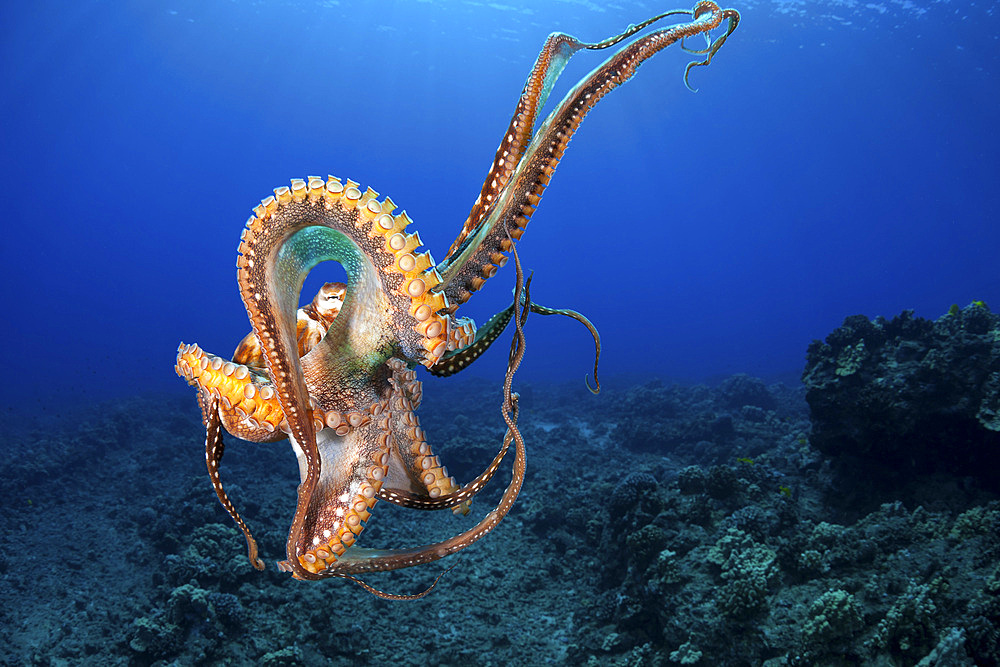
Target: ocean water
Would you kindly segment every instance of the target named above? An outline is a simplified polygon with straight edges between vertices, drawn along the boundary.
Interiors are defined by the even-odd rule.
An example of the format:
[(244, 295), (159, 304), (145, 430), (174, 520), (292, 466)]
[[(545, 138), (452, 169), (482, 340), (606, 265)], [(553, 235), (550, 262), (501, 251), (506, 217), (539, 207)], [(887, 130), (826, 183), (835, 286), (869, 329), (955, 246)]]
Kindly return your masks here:
[[(178, 387), (169, 370), (179, 339), (225, 355), (249, 328), (234, 281), (235, 248), (249, 209), (291, 178), (331, 174), (369, 185), (407, 210), (425, 243), (440, 260), (469, 211), (535, 56), (548, 32), (559, 30), (596, 42), (662, 9), (653, 3), (282, 3), (30, 3), (3, 7), (3, 182), (9, 186), (3, 253), (6, 364), (14, 381), (3, 384), (3, 404), (68, 403)], [(660, 54), (592, 112), (571, 144), (520, 249), (540, 303), (583, 310), (602, 330), (607, 373), (648, 372), (694, 381), (742, 371), (767, 376), (798, 373), (808, 341), (822, 337), (848, 314), (893, 315), (908, 307), (929, 318), (975, 299), (1000, 302), (1000, 282), (992, 260), (997, 238), (1000, 87), (997, 83), (997, 9), (995, 3), (752, 3), (739, 7), (744, 21), (712, 66), (692, 71), (693, 94), (680, 81), (688, 56), (674, 48)], [(588, 369), (589, 339), (568, 322), (545, 322), (534, 329), (524, 377), (580, 376)], [(467, 307), (480, 322), (506, 302), (513, 279), (503, 274)], [(553, 97), (601, 61), (596, 53), (576, 55)], [(483, 375), (495, 375), (503, 360), (483, 360)]]
[[(443, 581), (438, 604), (407, 612), (435, 630), (413, 655), (440, 664), (535, 664), (526, 646), (547, 662), (631, 665), (683, 660), (682, 642), (663, 618), (595, 613), (589, 646), (576, 635), (600, 594), (577, 594), (569, 612), (554, 589), (541, 609), (527, 602), (543, 571), (547, 585), (627, 536), (580, 524), (579, 544), (546, 550), (554, 521), (543, 510), (579, 493), (598, 499), (636, 470), (667, 486), (684, 465), (728, 465), (807, 438), (810, 426), (800, 381), (810, 341), (824, 338), (850, 314), (892, 317), (907, 309), (929, 320), (977, 300), (1000, 308), (1000, 5), (994, 2), (748, 0), (734, 5), (743, 20), (710, 65), (691, 71), (692, 93), (681, 79), (691, 56), (674, 45), (645, 63), (633, 79), (598, 104), (575, 135), (518, 247), (536, 303), (584, 312), (601, 331), (604, 397), (583, 396), (581, 378), (592, 370), (592, 339), (574, 322), (535, 317), (529, 321), (527, 355), (517, 379), (532, 388), (528, 429), (541, 444), (541, 472), (527, 478), (525, 524), (485, 552), (491, 560)], [(646, 1), (360, 2), (40, 1), (0, 5), (0, 176), (6, 186), (0, 254), (3, 363), (9, 379), (0, 388), (10, 461), (40, 460), (8, 472), (6, 548), (23, 554), (28, 533), (57, 551), (86, 532), (91, 540), (114, 540), (114, 513), (130, 508), (136, 539), (165, 558), (215, 534), (204, 526), (229, 525), (200, 470), (202, 436), (191, 391), (172, 369), (180, 340), (226, 356), (250, 328), (235, 280), (238, 238), (252, 207), (293, 178), (330, 174), (372, 187), (407, 211), (426, 245), (440, 261), (469, 213), (539, 48), (553, 30), (596, 42), (669, 7)], [(66, 608), (86, 619), (75, 633), (47, 617), (7, 611), (9, 664), (311, 663), (352, 661), (308, 634), (254, 644), (263, 617), (233, 622), (245, 609), (285, 605), (278, 573), (268, 573), (269, 594), (253, 594), (255, 571), (201, 578), (175, 564), (161, 577), (151, 551), (80, 572), (34, 550), (30, 567), (11, 554), (1, 567), (5, 600), (22, 598), (40, 576), (45, 594), (86, 584)], [(651, 416), (629, 412), (653, 394), (696, 422), (711, 394), (666, 395), (677, 385), (710, 392), (735, 373), (761, 378), (775, 397), (772, 426), (713, 458), (670, 458), (654, 446), (637, 448), (652, 459), (634, 467), (593, 444)], [(238, 494), (272, 521), (268, 556), (281, 558), (282, 532), (294, 506), (294, 461), (233, 446)], [(481, 408), (442, 379), (426, 385), (433, 424), (453, 438), (499, 439), (499, 426), (478, 427)], [(359, 604), (358, 619), (336, 621), (347, 644), (400, 612), (342, 581), (297, 595), (313, 605)], [(858, 523), (900, 520), (878, 503), (834, 510), (817, 499), (803, 534), (825, 519), (863, 532)], [(459, 311), (481, 323), (510, 302), (514, 271), (508, 265)], [(494, 401), (506, 366), (506, 342), (467, 370), (475, 389)], [(769, 605), (807, 610), (826, 593), (855, 588), (823, 579), (799, 599), (782, 599), (794, 576), (769, 584)], [(57, 482), (76, 501), (50, 508), (69, 528), (39, 534), (31, 518)], [(941, 527), (976, 507), (995, 512), (995, 486), (938, 508)], [(565, 71), (546, 110), (608, 54), (580, 52)], [(892, 607), (892, 599), (867, 626), (847, 621), (841, 637), (874, 642), (871, 654), (849, 653), (846, 665), (880, 654), (874, 628)], [(517, 609), (492, 606), (490, 594), (503, 573), (518, 572)], [(253, 483), (271, 466), (290, 466), (281, 491), (253, 500)], [(141, 526), (185, 516), (180, 503), (197, 517), (158, 543)], [(738, 645), (726, 664), (759, 664), (782, 653)], [(203, 561), (243, 559), (241, 540), (228, 534), (223, 548), (206, 547)], [(301, 302), (344, 270), (324, 263), (308, 279)], [(921, 659), (888, 631), (884, 652), (898, 665)], [(135, 575), (113, 592), (114, 613), (93, 602), (103, 581)], [(926, 626), (922, 646), (933, 648), (952, 630), (980, 634), (943, 622)], [(820, 453), (785, 460), (791, 478), (822, 467)], [(437, 620), (472, 609), (466, 642)], [(481, 444), (458, 469), (473, 477), (496, 448)], [(896, 595), (929, 596), (934, 578), (914, 576)], [(604, 597), (637, 595), (631, 584), (599, 578)], [(507, 628), (509, 613), (539, 619), (537, 628)], [(380, 657), (377, 647), (351, 643), (360, 664)], [(737, 609), (732, 618), (752, 636), (756, 620)], [(690, 640), (710, 663), (709, 631)], [(168, 616), (175, 630), (148, 631), (147, 625)], [(103, 561), (108, 553), (95, 544), (83, 561)], [(510, 539), (535, 542), (520, 555)], [(923, 502), (905, 498), (907, 518)], [(624, 628), (653, 627), (639, 639)], [(156, 489), (160, 474), (178, 486)]]

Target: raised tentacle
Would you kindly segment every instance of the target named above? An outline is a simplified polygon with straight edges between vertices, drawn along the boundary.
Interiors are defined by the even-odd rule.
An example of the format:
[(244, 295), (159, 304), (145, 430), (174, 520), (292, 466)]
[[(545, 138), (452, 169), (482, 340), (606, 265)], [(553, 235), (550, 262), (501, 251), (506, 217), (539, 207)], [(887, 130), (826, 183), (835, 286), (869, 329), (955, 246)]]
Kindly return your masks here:
[[(641, 63), (657, 52), (683, 38), (706, 32), (718, 26), (725, 17), (739, 16), (732, 10), (723, 11), (711, 0), (703, 0), (690, 12), (679, 10), (661, 15), (694, 14), (692, 21), (656, 31), (624, 46), (572, 89), (539, 127), (528, 146), (522, 152), (508, 177), (503, 176), (509, 166), (493, 164), (502, 174), (496, 185), (503, 187), (491, 198), (492, 204), (483, 214), (473, 212), (480, 220), (468, 231), (452, 253), (436, 267), (442, 278), (442, 284), (434, 290), (444, 294), (452, 305), (463, 303), (490, 277), (496, 273), (500, 260), (522, 233), (571, 138), (587, 113), (605, 94), (631, 77)], [(533, 74), (526, 89), (530, 95), (532, 79), (546, 81), (546, 73), (550, 68), (556, 76), (568, 55), (540, 57), (538, 62), (542, 72)], [(604, 48), (635, 32), (639, 27), (633, 27), (620, 35), (591, 46), (595, 48)], [(570, 52), (582, 48), (577, 40), (557, 41), (560, 49)]]
[(539, 110), (543, 108), (554, 85), (573, 54), (583, 49), (602, 49), (610, 47), (635, 34), (656, 21), (677, 14), (691, 15), (689, 10), (671, 10), (636, 25), (631, 25), (622, 33), (597, 43), (585, 43), (566, 33), (552, 33), (546, 40), (526, 81), (508, 128), (498, 148), (481, 190), (458, 236), (449, 249), (446, 259), (452, 255), (478, 225), (499, 192), (505, 187), (532, 138), (534, 126)]

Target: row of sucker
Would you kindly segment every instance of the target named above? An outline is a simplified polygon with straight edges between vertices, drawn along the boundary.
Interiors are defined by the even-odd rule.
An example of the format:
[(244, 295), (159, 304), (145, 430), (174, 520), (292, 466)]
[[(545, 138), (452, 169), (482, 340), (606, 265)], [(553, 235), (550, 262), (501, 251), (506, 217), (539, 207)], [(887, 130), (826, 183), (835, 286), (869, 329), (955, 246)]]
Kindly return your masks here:
[(626, 31), (597, 43), (585, 43), (566, 33), (554, 33), (550, 34), (538, 55), (524, 86), (508, 128), (497, 150), (481, 190), (459, 235), (449, 249), (446, 259), (457, 251), (483, 219), (499, 193), (506, 187), (532, 138), (534, 125), (539, 109), (543, 107), (553, 86), (572, 55), (582, 49), (600, 50), (615, 45), (665, 17), (681, 14), (689, 15), (693, 12), (685, 10), (672, 10), (653, 17), (639, 24), (630, 25)]
[(479, 225), (498, 195), (507, 185), (531, 140), (538, 111), (544, 104), (553, 81), (553, 69), (557, 76), (563, 65), (566, 51), (579, 49), (579, 41), (565, 33), (553, 33), (546, 40), (526, 81), (508, 128), (497, 150), (481, 190), (460, 233), (449, 249), (446, 258), (451, 256), (463, 244), (470, 233)]
[[(435, 263), (429, 252), (421, 249), (422, 242), (417, 232), (407, 233), (406, 229), (412, 222), (405, 211), (392, 215), (397, 205), (388, 197), (379, 202), (377, 192), (369, 188), (362, 192), (358, 183), (351, 180), (342, 181), (331, 175), (327, 179), (311, 176), (304, 179), (291, 179), (291, 185), (279, 187), (252, 210), (254, 214), (247, 222), (247, 231), (256, 228), (278, 214), (282, 206), (293, 202), (309, 204), (328, 210), (337, 207), (352, 215), (357, 236), (372, 241), (385, 260), (377, 262), (391, 284), (399, 284), (394, 293), (406, 301), (405, 311), (412, 320), (409, 327), (420, 336), (419, 345), (422, 349), (417, 362), (429, 368), (448, 350), (452, 319), (446, 314), (450, 304), (445, 296), (432, 291), (442, 280), (434, 267)], [(248, 234), (245, 230), (239, 250), (238, 266), (241, 271), (251, 268), (254, 260)], [(254, 295), (245, 295), (250, 297), (249, 303), (253, 303)]]
[[(362, 474), (363, 478), (353, 494), (346, 490), (337, 500), (345, 505), (336, 510), (337, 516), (333, 523), (323, 528), (320, 534), (313, 536), (311, 545), (301, 553), (296, 555), (299, 565), (307, 572), (316, 577), (335, 564), (342, 555), (354, 544), (366, 525), (388, 473), (389, 451), (392, 446), (391, 434), (384, 430), (388, 427), (389, 411), (379, 409), (381, 417), (377, 425), (381, 432), (378, 438), (378, 447), (372, 453)], [(283, 571), (291, 572), (297, 578), (301, 578), (288, 561), (280, 561), (277, 566)]]
[[(404, 507), (423, 510), (438, 510), (451, 508), (455, 514), (467, 515), (472, 500), (487, 484), (499, 468), (509, 448), (510, 438), (504, 440), (499, 452), (484, 471), (474, 479), (460, 488), (454, 487), (454, 478), (450, 480), (453, 488), (445, 493), (431, 493), (431, 498), (399, 490), (384, 488), (380, 494), (380, 498)], [(415, 443), (414, 452), (434, 456), (430, 451), (423, 452), (419, 446), (426, 443)], [(445, 468), (443, 474), (448, 475)]]
[[(309, 548), (296, 555), (299, 565), (307, 572), (315, 577), (326, 576), (322, 573), (335, 565), (340, 557), (355, 543), (371, 514), (371, 510), (379, 498), (384, 498), (386, 491), (383, 487), (388, 474), (389, 460), (392, 449), (400, 447), (393, 433), (392, 422), (399, 419), (401, 415), (412, 415), (422, 398), (421, 386), (414, 373), (401, 359), (389, 359), (388, 365), (393, 374), (390, 380), (391, 392), (388, 398), (372, 407), (373, 417), (377, 418), (375, 425), (378, 446), (374, 450), (362, 474), (363, 479), (353, 495), (346, 491), (336, 500), (343, 504), (337, 511), (337, 517), (331, 525), (322, 528), (320, 535), (315, 535)], [(280, 569), (297, 574), (290, 563), (283, 561), (278, 564)], [(368, 422), (358, 426), (367, 426)]]
[[(195, 344), (189, 345), (181, 343), (178, 349), (175, 371), (191, 385), (211, 396), (219, 402), (219, 412), (226, 429), (235, 436), (254, 442), (273, 442), (284, 438), (289, 430), (273, 386), (266, 375), (255, 369), (206, 353)], [(311, 406), (310, 413), (316, 432), (329, 428), (342, 437), (353, 429), (362, 427), (381, 414), (383, 405), (377, 402), (364, 409), (345, 412), (331, 410), (325, 411), (315, 404)]]
[[(390, 402), (393, 418), (390, 426), (400, 459), (409, 471), (410, 475), (423, 489), (430, 500), (428, 508), (435, 504), (438, 498), (449, 496), (460, 490), (458, 484), (431, 449), (416, 413), (422, 398), (422, 384), (416, 378), (416, 373), (408, 369), (401, 360), (394, 359), (388, 362), (394, 373), (390, 381), (394, 389)], [(401, 502), (401, 496), (387, 487), (382, 493), (382, 497), (398, 504), (414, 507), (412, 502)], [(471, 507), (468, 502), (454, 504), (453, 513), (466, 515)], [(424, 496), (416, 497), (419, 504)]]

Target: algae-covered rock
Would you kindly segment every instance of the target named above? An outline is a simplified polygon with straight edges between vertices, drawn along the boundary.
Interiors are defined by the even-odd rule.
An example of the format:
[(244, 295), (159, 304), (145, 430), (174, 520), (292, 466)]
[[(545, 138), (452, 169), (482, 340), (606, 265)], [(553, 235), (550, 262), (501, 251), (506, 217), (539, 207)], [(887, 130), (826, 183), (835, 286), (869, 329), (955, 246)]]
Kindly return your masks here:
[(172, 656), (180, 651), (183, 636), (179, 627), (160, 618), (148, 617), (142, 617), (133, 621), (128, 644), (135, 653), (143, 655), (153, 660), (162, 659)]
[(828, 591), (815, 600), (809, 610), (809, 617), (802, 629), (802, 638), (805, 643), (812, 645), (848, 640), (862, 627), (862, 616), (859, 606), (852, 595), (844, 590), (837, 589)]

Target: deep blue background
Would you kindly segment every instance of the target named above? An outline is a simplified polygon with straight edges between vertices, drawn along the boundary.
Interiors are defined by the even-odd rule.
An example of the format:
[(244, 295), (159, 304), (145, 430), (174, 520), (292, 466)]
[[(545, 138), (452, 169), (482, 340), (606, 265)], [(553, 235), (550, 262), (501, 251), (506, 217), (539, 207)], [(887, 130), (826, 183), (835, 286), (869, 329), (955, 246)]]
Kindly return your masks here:
[[(5, 2), (0, 9), (0, 175), (6, 191), (2, 206), (3, 403), (9, 416), (35, 406), (54, 412), (105, 397), (185, 388), (171, 368), (180, 339), (227, 356), (249, 327), (235, 284), (236, 245), (250, 208), (289, 178), (331, 174), (368, 184), (406, 208), (434, 255), (441, 260), (470, 208), (539, 47), (553, 29), (595, 42), (669, 7), (657, 3), (537, 2), (506, 0), (501, 4), (405, 2), (199, 2)], [(880, 4), (739, 2), (743, 23), (710, 67), (691, 72), (697, 95), (682, 86), (682, 68), (690, 58), (675, 46), (646, 63), (632, 81), (600, 103), (576, 135), (519, 248), (525, 265), (535, 271), (534, 300), (587, 313), (604, 334), (603, 371), (697, 380), (734, 372), (793, 377), (801, 370), (806, 345), (855, 313), (890, 316), (909, 307), (930, 318), (977, 298), (999, 308), (1000, 207), (1000, 10), (995, 3)], [(522, 379), (581, 377), (590, 367), (590, 338), (573, 322), (535, 318)], [(481, 321), (510, 300), (511, 271), (505, 270), (462, 311)], [(581, 52), (563, 76), (556, 98), (603, 57)], [(498, 351), (469, 372), (499, 378), (506, 355)], [(337, 278), (334, 269), (311, 281)]]

